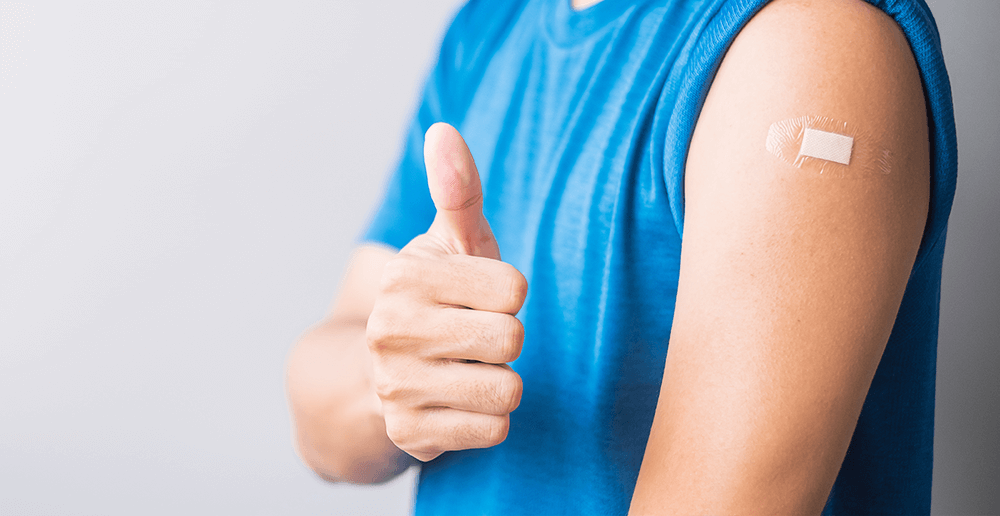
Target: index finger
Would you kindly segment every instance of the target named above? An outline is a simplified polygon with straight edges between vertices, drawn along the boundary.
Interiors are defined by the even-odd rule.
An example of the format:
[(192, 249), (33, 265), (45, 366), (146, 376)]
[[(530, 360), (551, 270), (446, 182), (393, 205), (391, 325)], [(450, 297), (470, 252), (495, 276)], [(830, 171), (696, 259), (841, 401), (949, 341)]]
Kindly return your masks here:
[(527, 293), (527, 280), (518, 270), (508, 263), (487, 258), (463, 255), (448, 255), (432, 270), (422, 275), (422, 282), (428, 287), (429, 297), (437, 303), (453, 305), (479, 310), (516, 315), (523, 304)]

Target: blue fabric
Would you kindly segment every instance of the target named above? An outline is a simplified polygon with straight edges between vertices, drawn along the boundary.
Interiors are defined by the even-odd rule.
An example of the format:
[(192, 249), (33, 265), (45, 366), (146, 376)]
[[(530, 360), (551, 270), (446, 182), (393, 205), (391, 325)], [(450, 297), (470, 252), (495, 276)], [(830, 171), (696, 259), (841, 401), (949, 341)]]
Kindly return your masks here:
[[(729, 43), (767, 0), (606, 0), (582, 12), (571, 11), (568, 0), (473, 1), (461, 9), (447, 35), (384, 201), (364, 238), (399, 248), (428, 227), (434, 215), (422, 160), (422, 136), (431, 123), (443, 120), (457, 127), (467, 140), (483, 178), (486, 215), (496, 235), (502, 256), (529, 279), (529, 295), (519, 316), (525, 327), (523, 354), (513, 365), (525, 382), (521, 405), (512, 415), (508, 440), (495, 448), (447, 453), (422, 467), (416, 501), (417, 515), (627, 514), (656, 405), (675, 303), (684, 212), (683, 173), (690, 137), (714, 74)], [(939, 289), (946, 223), (955, 188), (956, 144), (949, 84), (933, 19), (921, 0), (887, 0), (872, 2), (896, 19), (909, 39), (922, 75), (928, 107), (933, 164), (930, 214), (919, 254), (891, 337), (868, 396), (857, 428), (824, 514), (927, 514), (930, 507), (934, 385)]]

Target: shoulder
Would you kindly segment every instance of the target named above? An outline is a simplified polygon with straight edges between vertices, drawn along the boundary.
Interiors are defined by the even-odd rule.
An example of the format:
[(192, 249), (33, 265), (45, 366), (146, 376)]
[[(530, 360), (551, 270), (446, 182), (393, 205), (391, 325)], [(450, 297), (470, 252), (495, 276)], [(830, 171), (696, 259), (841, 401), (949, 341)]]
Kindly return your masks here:
[(895, 21), (881, 10), (861, 0), (774, 0), (752, 18), (735, 39), (723, 61), (723, 66), (748, 86), (766, 84), (771, 92), (786, 103), (801, 100), (810, 104), (825, 98), (834, 103), (896, 103), (902, 95), (921, 96), (920, 81), (913, 55), (906, 37)]
[[(763, 143), (770, 127), (777, 122), (815, 116), (849, 127), (855, 141), (880, 154), (890, 152), (897, 162), (893, 168), (903, 173), (910, 170), (924, 176), (930, 163), (927, 153), (928, 121), (920, 75), (907, 39), (894, 20), (880, 10), (860, 0), (774, 0), (755, 15), (735, 38), (722, 60), (697, 123), (690, 151), (688, 173), (692, 172), (691, 161), (699, 162), (696, 152), (714, 152), (710, 146), (725, 143), (733, 155), (765, 165), (769, 156)], [(770, 168), (780, 172), (782, 167), (775, 163)], [(860, 168), (851, 163), (854, 173)]]
[[(860, 0), (774, 0), (753, 17), (738, 34), (722, 60), (695, 127), (686, 161), (684, 188), (687, 214), (718, 219), (723, 208), (743, 221), (756, 221), (759, 225), (746, 231), (781, 232), (791, 236), (806, 222), (826, 233), (814, 239), (817, 245), (838, 246), (858, 245), (899, 247), (920, 236), (928, 211), (929, 168), (928, 116), (919, 72), (907, 39), (894, 20), (880, 10)], [(847, 163), (807, 157), (805, 134), (819, 134), (824, 138), (850, 138)], [(790, 127), (784, 158), (770, 144), (775, 125)], [(691, 220), (685, 215), (685, 236)]]

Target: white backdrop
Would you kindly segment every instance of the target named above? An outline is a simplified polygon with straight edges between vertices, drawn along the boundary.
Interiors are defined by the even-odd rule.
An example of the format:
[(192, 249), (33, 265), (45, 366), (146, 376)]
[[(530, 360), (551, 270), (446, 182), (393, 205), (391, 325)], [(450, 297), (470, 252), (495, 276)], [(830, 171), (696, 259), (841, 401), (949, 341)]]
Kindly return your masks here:
[[(265, 514), (407, 514), (414, 474), (380, 487), (333, 486), (316, 479), (293, 455), (282, 377), (285, 354), (298, 335), (325, 312), (347, 258), (398, 155), (401, 140), (441, 34), (460, 1), (386, 2), (338, 0), (331, 2), (0, 2), (0, 515)], [(996, 97), (999, 1), (934, 1), (955, 88), (962, 154), (962, 177), (950, 236), (943, 307), (935, 509), (944, 514), (999, 512), (996, 401), (1000, 392), (993, 370), (999, 362), (998, 183), (1000, 116)]]
[(283, 362), (297, 335), (323, 315), (353, 244), (398, 153), (402, 133), (456, 1), (375, 3), (362, 0), (327, 2), (172, 2), (114, 2), (0, 3), (0, 132), (0, 514), (406, 514), (410, 505), (412, 474), (381, 488), (331, 486), (317, 479), (294, 457), (283, 387)]

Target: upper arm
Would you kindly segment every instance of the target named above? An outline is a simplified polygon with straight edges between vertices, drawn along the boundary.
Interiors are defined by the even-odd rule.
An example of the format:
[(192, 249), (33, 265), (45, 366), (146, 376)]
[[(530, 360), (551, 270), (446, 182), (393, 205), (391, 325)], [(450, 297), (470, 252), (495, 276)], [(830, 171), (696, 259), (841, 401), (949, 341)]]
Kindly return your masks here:
[[(633, 513), (647, 514), (658, 506), (680, 513), (819, 513), (844, 457), (868, 388), (892, 328), (925, 225), (929, 194), (929, 156), (926, 112), (919, 75), (905, 36), (888, 16), (858, 0), (827, 2), (780, 0), (763, 9), (739, 34), (725, 57), (706, 100), (692, 140), (686, 168), (684, 234), (676, 308), (659, 403), (633, 502)], [(889, 174), (864, 173), (862, 161), (853, 161), (840, 174), (790, 166), (765, 150), (765, 140), (771, 123), (803, 116), (821, 116), (845, 122), (859, 131), (857, 142), (891, 155)]]

